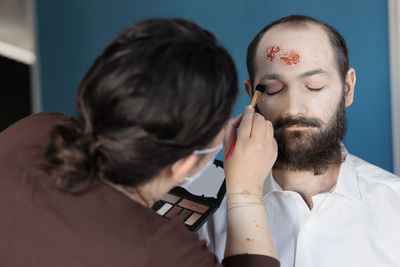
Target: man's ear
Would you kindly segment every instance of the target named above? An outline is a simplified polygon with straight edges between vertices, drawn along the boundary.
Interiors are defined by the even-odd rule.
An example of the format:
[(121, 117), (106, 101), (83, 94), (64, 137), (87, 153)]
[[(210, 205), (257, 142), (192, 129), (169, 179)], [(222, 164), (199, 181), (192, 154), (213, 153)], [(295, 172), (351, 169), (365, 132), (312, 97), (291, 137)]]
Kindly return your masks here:
[(349, 107), (353, 102), (355, 85), (356, 83), (356, 74), (354, 69), (350, 67), (346, 74), (345, 81), (345, 103), (346, 107)]
[(252, 88), (251, 83), (247, 78), (244, 82), (245, 92), (246, 90), (247, 95), (248, 95), (250, 100), (251, 100), (253, 96), (253, 92)]
[(198, 159), (198, 156), (194, 154), (190, 154), (190, 155), (177, 161), (171, 165), (170, 170), (170, 177), (172, 177), (177, 183), (181, 183), (190, 171), (195, 165)]

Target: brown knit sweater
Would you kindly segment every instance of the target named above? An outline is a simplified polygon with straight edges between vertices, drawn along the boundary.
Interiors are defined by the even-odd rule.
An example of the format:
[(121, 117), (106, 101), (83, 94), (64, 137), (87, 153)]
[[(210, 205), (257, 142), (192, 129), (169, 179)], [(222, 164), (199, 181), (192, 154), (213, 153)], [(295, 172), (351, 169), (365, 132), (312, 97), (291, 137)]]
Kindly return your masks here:
[(226, 258), (221, 265), (196, 234), (188, 231), (179, 219), (166, 220), (106, 185), (99, 182), (89, 192), (79, 195), (73, 195), (56, 190), (37, 173), (38, 166), (43, 160), (43, 153), (48, 142), (51, 129), (55, 125), (71, 119), (67, 116), (55, 113), (40, 113), (23, 119), (0, 133), (0, 267), (51, 267), (128, 266), (148, 267), (153, 266), (178, 267), (191, 266), (279, 266), (279, 262), (272, 258), (259, 255), (239, 255)]

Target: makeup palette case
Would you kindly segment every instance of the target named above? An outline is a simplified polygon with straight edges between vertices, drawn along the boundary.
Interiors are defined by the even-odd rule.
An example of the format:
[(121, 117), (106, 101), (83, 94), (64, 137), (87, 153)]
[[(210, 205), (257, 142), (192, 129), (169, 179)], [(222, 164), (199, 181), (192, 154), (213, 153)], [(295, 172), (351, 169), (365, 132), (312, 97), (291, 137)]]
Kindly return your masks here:
[[(192, 184), (185, 188), (179, 186), (172, 189), (160, 200), (153, 205), (152, 209), (165, 218), (179, 217), (190, 231), (197, 231), (219, 207), (226, 193), (225, 179), (223, 172), (223, 162), (219, 160), (215, 160), (213, 166), (200, 177)], [(215, 191), (218, 185), (215, 186), (216, 183), (220, 183), (219, 189), (216, 193)]]

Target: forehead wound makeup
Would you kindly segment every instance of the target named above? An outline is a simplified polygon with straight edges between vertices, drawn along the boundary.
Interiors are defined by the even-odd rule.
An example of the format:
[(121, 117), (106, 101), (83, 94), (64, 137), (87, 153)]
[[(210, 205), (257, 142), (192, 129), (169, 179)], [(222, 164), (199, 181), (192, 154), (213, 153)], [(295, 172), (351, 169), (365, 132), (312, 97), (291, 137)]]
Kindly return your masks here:
[(288, 50), (282, 49), (278, 46), (273, 45), (268, 47), (267, 47), (266, 51), (265, 60), (268, 61), (272, 62), (273, 61), (277, 58), (283, 62), (288, 65), (294, 65), (300, 62), (300, 55), (294, 50)]

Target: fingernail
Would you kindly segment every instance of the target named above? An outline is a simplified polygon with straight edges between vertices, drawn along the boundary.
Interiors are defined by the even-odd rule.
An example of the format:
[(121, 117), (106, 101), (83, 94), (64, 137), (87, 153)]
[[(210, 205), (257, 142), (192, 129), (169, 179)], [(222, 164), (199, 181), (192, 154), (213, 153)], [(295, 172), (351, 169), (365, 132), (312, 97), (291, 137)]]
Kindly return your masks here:
[(248, 105), (247, 108), (253, 110), (253, 107), (250, 105)]

